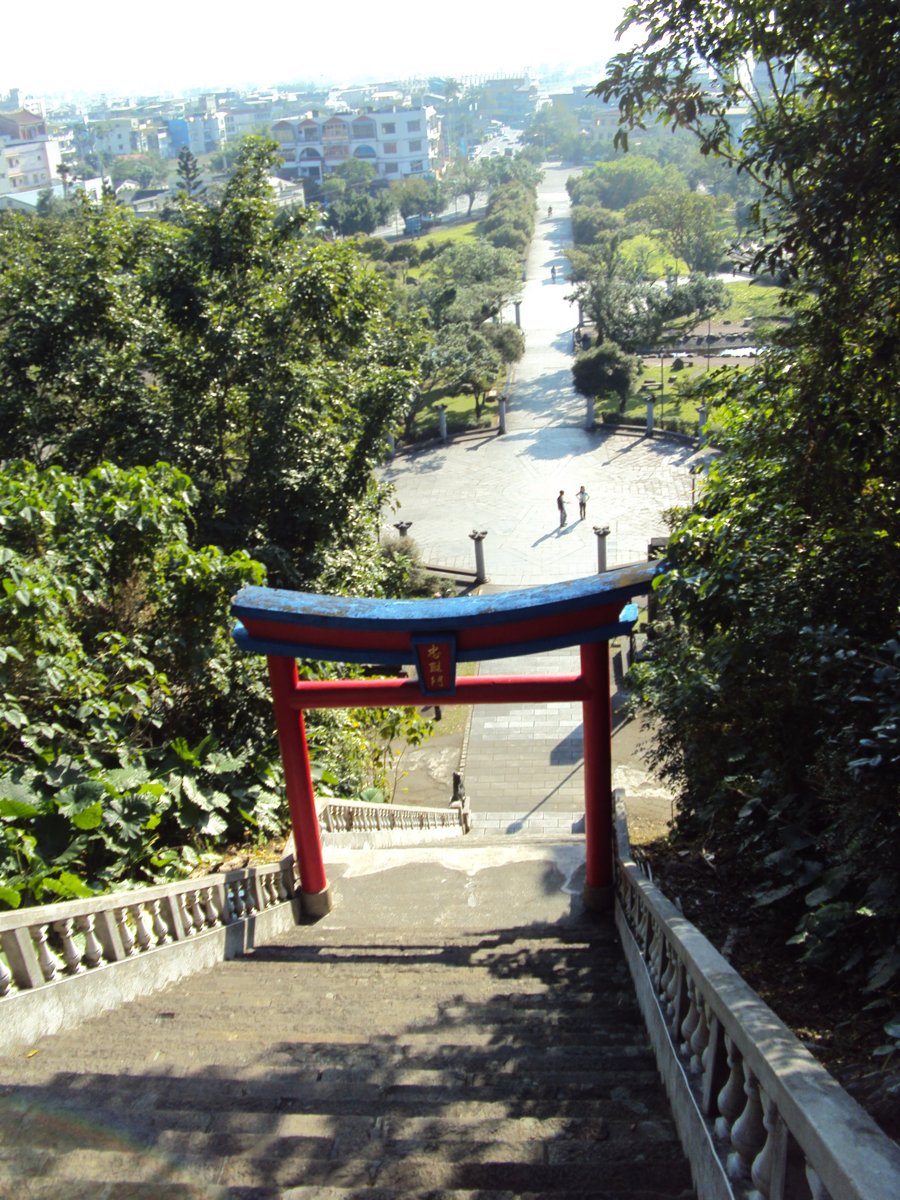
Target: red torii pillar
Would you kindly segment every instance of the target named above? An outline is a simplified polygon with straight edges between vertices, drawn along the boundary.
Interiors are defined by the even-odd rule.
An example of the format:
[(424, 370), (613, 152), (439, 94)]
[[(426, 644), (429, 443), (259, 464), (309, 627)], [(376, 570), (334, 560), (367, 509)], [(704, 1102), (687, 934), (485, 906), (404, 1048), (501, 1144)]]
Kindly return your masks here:
[[(267, 655), (299, 876), (301, 905), (306, 916), (317, 917), (330, 911), (331, 899), (323, 861), (303, 716), (304, 708), (419, 706), (439, 700), (441, 704), (581, 702), (583, 707), (586, 863), (585, 906), (595, 910), (612, 903), (611, 707), (608, 641), (632, 630), (638, 612), (630, 599), (649, 590), (661, 567), (656, 563), (622, 568), (584, 580), (496, 595), (421, 601), (384, 601), (248, 588), (237, 595), (232, 610), (239, 620), (234, 637), (243, 648)], [(582, 668), (579, 675), (547, 677), (456, 677), (456, 663), (527, 654), (579, 644)], [(396, 666), (415, 661), (420, 678), (299, 681), (296, 658)]]

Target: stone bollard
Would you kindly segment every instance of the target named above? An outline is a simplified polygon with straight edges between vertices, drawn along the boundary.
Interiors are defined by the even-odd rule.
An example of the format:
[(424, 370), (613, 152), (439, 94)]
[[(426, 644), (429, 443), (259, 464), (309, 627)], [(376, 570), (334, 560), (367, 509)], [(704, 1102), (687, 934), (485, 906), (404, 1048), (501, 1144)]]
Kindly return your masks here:
[(647, 436), (651, 436), (654, 429), (654, 421), (655, 401), (651, 398), (647, 398), (647, 406), (646, 429)]
[(607, 569), (607, 539), (610, 529), (608, 526), (596, 526), (592, 529), (597, 537), (598, 565), (598, 573), (604, 573)]
[(396, 443), (394, 434), (389, 432), (387, 435), (387, 457), (388, 461), (392, 461), (395, 455)]
[(586, 398), (586, 407), (585, 430), (592, 431), (595, 426), (595, 398), (591, 396)]
[(506, 397), (502, 394), (498, 401), (498, 431), (501, 435), (506, 433)]
[(704, 446), (707, 440), (705, 432), (705, 428), (707, 421), (707, 409), (705, 405), (701, 405), (698, 410), (698, 431), (699, 445)]
[(481, 530), (482, 531), (474, 530), (469, 534), (474, 543), (475, 549), (475, 560), (476, 564), (475, 579), (475, 583), (482, 583), (486, 582), (486, 576), (484, 560), (483, 541), (487, 535), (487, 531)]
[(517, 328), (521, 328), (521, 301), (514, 301), (515, 313), (515, 323)]
[(448, 436), (447, 427), (447, 419), (446, 415), (447, 409), (447, 405), (442, 403), (438, 405), (439, 421), (439, 433), (442, 441), (446, 441)]

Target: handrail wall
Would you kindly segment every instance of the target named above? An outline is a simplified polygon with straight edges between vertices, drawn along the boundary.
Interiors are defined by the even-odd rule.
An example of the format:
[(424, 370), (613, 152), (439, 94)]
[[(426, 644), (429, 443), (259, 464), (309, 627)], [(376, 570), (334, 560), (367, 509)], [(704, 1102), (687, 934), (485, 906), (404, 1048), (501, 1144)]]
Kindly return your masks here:
[[(295, 858), (289, 853), (282, 861), (148, 887), (0, 913), (0, 1051), (6, 1051), (71, 1026), (77, 1022), (243, 952), (289, 929), (302, 917), (296, 897)], [(462, 836), (472, 829), (468, 801), (455, 802), (445, 809), (331, 799), (323, 801), (318, 812), (321, 829), (337, 839), (357, 838), (369, 845), (392, 839), (406, 843), (423, 836), (440, 838)]]
[(134, 890), (0, 913), (0, 1045), (5, 1051), (56, 1031), (238, 954), (294, 925), (294, 861), (290, 856), (280, 862)]
[(721, 955), (641, 871), (631, 856), (622, 792), (616, 792), (616, 920), (682, 1141), (693, 1167), (699, 1200), (895, 1200), (900, 1193), (900, 1149), (817, 1061)]

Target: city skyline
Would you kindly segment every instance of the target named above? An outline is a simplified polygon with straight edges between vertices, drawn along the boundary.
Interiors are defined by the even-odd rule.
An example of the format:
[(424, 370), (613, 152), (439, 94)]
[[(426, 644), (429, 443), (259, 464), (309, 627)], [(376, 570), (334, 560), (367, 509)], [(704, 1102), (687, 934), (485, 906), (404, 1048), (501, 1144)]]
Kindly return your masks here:
[(567, 10), (564, 31), (549, 40), (545, 20), (536, 14), (533, 22), (465, 0), (417, 19), (407, 7), (394, 20), (381, 17), (373, 29), (368, 23), (375, 9), (356, 0), (346, 0), (333, 10), (309, 12), (285, 0), (272, 0), (251, 25), (234, 19), (235, 9), (198, 8), (161, 0), (149, 9), (124, 8), (111, 0), (92, 0), (78, 8), (51, 0), (41, 10), (48, 23), (41, 38), (22, 38), (0, 68), (0, 96), (17, 87), (23, 95), (143, 95), (194, 90), (267, 88), (293, 84), (343, 85), (433, 75), (459, 77), (530, 72), (546, 77), (585, 73), (592, 83), (616, 48), (615, 33), (624, 5), (620, 0), (604, 7), (579, 3)]

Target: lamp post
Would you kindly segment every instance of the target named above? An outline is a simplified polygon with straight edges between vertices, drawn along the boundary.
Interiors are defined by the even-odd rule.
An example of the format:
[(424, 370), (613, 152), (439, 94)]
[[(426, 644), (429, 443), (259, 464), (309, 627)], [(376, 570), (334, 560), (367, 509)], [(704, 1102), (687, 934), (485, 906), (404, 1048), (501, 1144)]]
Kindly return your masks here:
[(594, 526), (593, 531), (597, 537), (598, 567), (598, 573), (604, 573), (607, 569), (607, 537), (610, 531), (610, 526)]
[(476, 566), (475, 577), (475, 582), (480, 584), (486, 582), (486, 577), (483, 546), (483, 540), (487, 535), (487, 531), (483, 530), (474, 530), (468, 535), (474, 541)]

